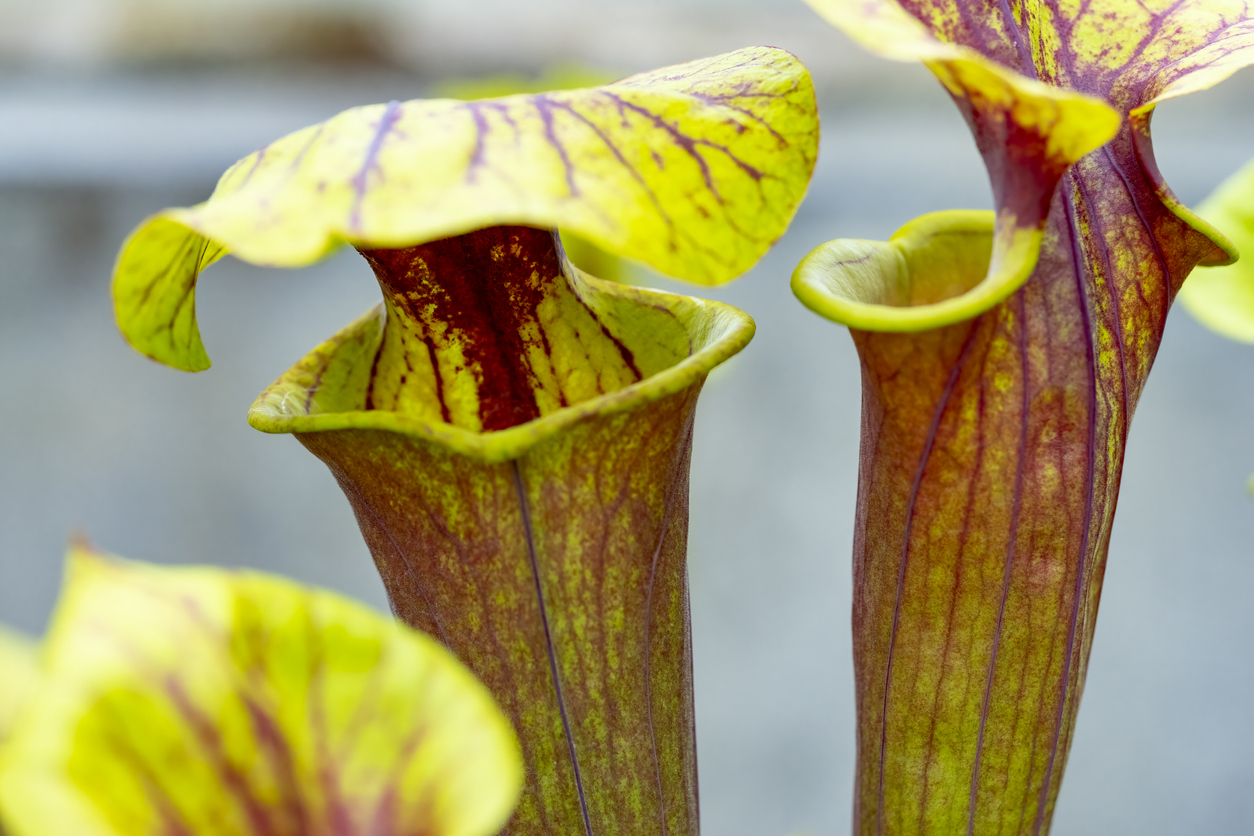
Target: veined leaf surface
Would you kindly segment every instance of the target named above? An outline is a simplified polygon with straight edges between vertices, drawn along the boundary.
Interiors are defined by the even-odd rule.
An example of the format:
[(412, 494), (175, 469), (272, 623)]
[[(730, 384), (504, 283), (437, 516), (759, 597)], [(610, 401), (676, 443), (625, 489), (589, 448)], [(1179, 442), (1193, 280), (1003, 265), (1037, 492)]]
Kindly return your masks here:
[(349, 498), (399, 617), (442, 640), (486, 682), (520, 732), (528, 785), (507, 833), (697, 833), (695, 738), (685, 563), (688, 461), (695, 401), (707, 371), (741, 349), (754, 333), (750, 318), (724, 305), (601, 282), (572, 267), (560, 242), (574, 234), (608, 252), (696, 282), (725, 282), (749, 267), (784, 230), (804, 192), (817, 152), (817, 120), (811, 83), (799, 61), (781, 50), (758, 48), (645, 74), (599, 88), (470, 102), (411, 102), (357, 109), (274, 144), (230, 170), (205, 205), (164, 213), (137, 231), (120, 256), (114, 286), (119, 322), (131, 343), (154, 358), (188, 370), (208, 364), (195, 324), (193, 296), (197, 271), (228, 250), (255, 263), (302, 265), (347, 240), (367, 258), (384, 292), (384, 306), (318, 348), (265, 392), (249, 414), (253, 427), (291, 433), (327, 463)]
[(812, 84), (802, 64), (787, 52), (762, 46), (638, 75), (601, 87), (467, 102), (447, 100), (399, 102), (356, 108), (284, 138), (240, 161), (224, 174), (210, 200), (194, 208), (166, 210), (139, 227), (122, 250), (115, 272), (114, 299), (120, 327), (133, 346), (155, 359), (189, 371), (209, 366), (194, 320), (194, 285), (200, 270), (227, 251), (252, 263), (291, 267), (311, 263), (345, 241), (362, 248), (403, 247), (500, 224), (524, 224), (573, 232), (611, 253), (643, 262), (667, 275), (707, 285), (728, 281), (752, 266), (787, 227), (805, 191), (817, 154), (818, 124)]
[(306, 590), (279, 578), (211, 569), (167, 569), (128, 563), (75, 547), (71, 554), (66, 585), (46, 646), (45, 679), (4, 754), (0, 778), (0, 803), (18, 836), (159, 836), (404, 834), (486, 836), (497, 831), (514, 806), (521, 778), (517, 746), (508, 724), (482, 686), (437, 643), (332, 593)]
[(855, 569), (854, 617), (859, 717), (856, 825), (860, 833), (1042, 834), (1048, 830), (1074, 726), (1093, 633), (1129, 423), (1155, 356), (1173, 297), (1195, 265), (1225, 264), (1236, 255), (1231, 243), (1174, 198), (1152, 158), (1149, 124), (1157, 103), (1213, 84), (1254, 60), (1254, 20), (1246, 3), (1226, 0), (1094, 0), (1068, 5), (970, 0), (807, 0), (813, 8), (864, 45), (893, 59), (926, 61), (964, 113), (989, 172), (997, 214), (940, 213), (911, 221), (890, 242), (834, 241), (813, 251), (793, 275), (796, 294), (814, 311), (850, 326), (863, 363), (864, 415)]
[[(477, 78), (453, 79), (437, 84), (433, 91), (437, 96), (467, 100), (501, 97), (529, 93), (542, 93), (606, 85), (615, 81), (618, 75), (594, 67), (575, 64), (559, 64), (550, 67), (536, 77), (513, 73)], [(582, 237), (566, 231), (561, 237), (566, 255), (577, 267), (601, 279), (612, 281), (628, 281), (633, 271), (633, 266)]]
[(562, 262), (553, 233), (524, 227), (497, 227), (401, 250), (365, 251), (385, 293), (385, 310), (372, 312), (321, 345), (261, 394), (248, 415), (254, 428), (291, 433), (328, 465), (353, 507), (398, 618), (443, 640), (489, 687), (518, 730), (527, 767), (527, 787), (506, 832), (512, 835), (656, 833), (685, 836), (698, 833), (697, 783), (686, 565), (688, 467), (696, 399), (707, 372), (745, 346), (753, 334), (753, 320), (728, 305), (596, 280)]

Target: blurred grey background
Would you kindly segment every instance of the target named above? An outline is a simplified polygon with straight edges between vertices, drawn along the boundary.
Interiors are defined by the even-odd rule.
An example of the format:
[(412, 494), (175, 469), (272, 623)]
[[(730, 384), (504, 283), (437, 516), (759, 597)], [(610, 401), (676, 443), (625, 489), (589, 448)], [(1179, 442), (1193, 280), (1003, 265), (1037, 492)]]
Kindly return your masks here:
[[(291, 439), (253, 432), (243, 418), (254, 395), (306, 351), (374, 303), (378, 292), (363, 262), (350, 252), (299, 272), (269, 271), (225, 260), (202, 279), (197, 310), (214, 369), (195, 377), (160, 367), (129, 351), (114, 329), (107, 293), (111, 262), (127, 231), (153, 210), (202, 200), (229, 163), (277, 137), (355, 104), (418, 97), (440, 81), (574, 62), (626, 73), (757, 43), (789, 48), (812, 68), (824, 110), (821, 158), (809, 196), (790, 232), (755, 270), (730, 286), (704, 292), (748, 310), (760, 325), (755, 343), (711, 379), (699, 411), (692, 480), (691, 565), (703, 823), (714, 836), (847, 833), (850, 821), (854, 723), (849, 623), (850, 551), (859, 423), (859, 368), (847, 334), (804, 310), (787, 290), (792, 267), (809, 249), (832, 237), (883, 238), (919, 212), (990, 206), (987, 180), (965, 125), (926, 69), (866, 57), (794, 0), (565, 0), (357, 1), (0, 0), (0, 621), (37, 634), (55, 598), (65, 539), (79, 530), (110, 551), (145, 560), (254, 566), (336, 588), (384, 608), (384, 596), (347, 504), (323, 466)], [(1254, 832), (1254, 505), (1243, 486), (1254, 465), (1254, 348), (1224, 342), (1176, 310), (1133, 429), (1089, 678), (1054, 830), (1059, 834), (1230, 834)], [(1161, 107), (1154, 128), (1161, 167), (1180, 196), (1192, 205), (1254, 153), (1254, 75), (1244, 74), (1212, 91)]]

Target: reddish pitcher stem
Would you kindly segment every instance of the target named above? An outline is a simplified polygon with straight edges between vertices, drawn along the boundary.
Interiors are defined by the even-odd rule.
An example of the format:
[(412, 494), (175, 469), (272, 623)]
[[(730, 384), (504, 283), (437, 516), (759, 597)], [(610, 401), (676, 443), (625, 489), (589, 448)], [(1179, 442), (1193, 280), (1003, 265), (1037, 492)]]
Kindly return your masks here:
[[(691, 836), (697, 832), (696, 762), (685, 558), (688, 472), (692, 422), (700, 380), (676, 391), (589, 414), (558, 432), (536, 433), (541, 439), (516, 456), (497, 461), (459, 453), (424, 435), (359, 428), (297, 433), (299, 440), (328, 465), (349, 498), (398, 618), (443, 640), (489, 687), (518, 730), (528, 771), (528, 787), (507, 833), (530, 836), (652, 833)], [(661, 306), (640, 302), (640, 313), (628, 316), (585, 281), (568, 279), (554, 233), (525, 227), (496, 227), (404, 249), (363, 251), (385, 292), (386, 322), (377, 351), (363, 359), (364, 405), (482, 434), (523, 427), (594, 397), (626, 388), (646, 376), (633, 345), (656, 366), (658, 334), (626, 331), (623, 323), (644, 316), (673, 330), (685, 327)]]
[(864, 426), (855, 553), (854, 643), (859, 705), (858, 830), (864, 834), (955, 832), (1042, 834), (1048, 831), (1073, 731), (1091, 645), (1130, 419), (1162, 337), (1168, 307), (1185, 276), (1200, 260), (1218, 258), (1216, 246), (1163, 205), (1144, 170), (1148, 140), (1137, 146), (1127, 125), (1113, 141), (1077, 162), (1054, 190), (1037, 268), (1017, 294), (968, 322), (914, 333), (852, 332), (864, 367)]

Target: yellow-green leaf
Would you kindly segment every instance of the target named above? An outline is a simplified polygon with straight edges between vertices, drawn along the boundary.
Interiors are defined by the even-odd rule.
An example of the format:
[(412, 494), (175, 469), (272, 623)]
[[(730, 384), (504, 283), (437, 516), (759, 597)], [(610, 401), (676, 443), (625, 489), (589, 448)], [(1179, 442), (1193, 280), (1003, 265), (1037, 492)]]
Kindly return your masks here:
[(1219, 229), (1245, 257), (1231, 265), (1200, 268), (1192, 272), (1177, 296), (1185, 308), (1207, 327), (1229, 338), (1248, 343), (1254, 343), (1254, 161), (1250, 161), (1222, 184), (1197, 210), (1198, 214)]
[(138, 836), (246, 834), (436, 834), (440, 836), (486, 836), (499, 830), (514, 806), (522, 779), (517, 743), (507, 722), (480, 684), (436, 642), (338, 596), (259, 574), (203, 568), (160, 568), (125, 562), (76, 547), (71, 553), (65, 589), (45, 649), (45, 680), (17, 728), (0, 764), (0, 796), (10, 827), (21, 836)]
[(953, 210), (920, 216), (899, 229), (888, 242), (838, 239), (819, 246), (804, 258), (793, 273), (792, 290), (805, 305), (821, 315), (854, 328), (881, 331), (916, 331), (960, 322), (981, 313), (1021, 286), (1036, 264), (1041, 235), (1022, 234), (1012, 256), (989, 266), (994, 243), (995, 216), (988, 211)]
[(468, 102), (447, 100), (399, 102), (356, 108), (284, 138), (238, 162), (224, 174), (210, 200), (194, 208), (163, 212), (143, 224), (126, 244), (115, 271), (114, 296), (120, 328), (135, 348), (162, 362), (192, 371), (207, 364), (190, 313), (198, 270), (224, 249), (251, 263), (290, 267), (312, 263), (346, 240), (361, 248), (408, 246), (495, 225), (521, 224), (573, 232), (608, 252), (646, 263), (667, 275), (707, 285), (728, 281), (752, 266), (787, 227), (805, 191), (817, 154), (818, 120), (812, 84), (801, 62), (783, 50), (757, 47), (635, 76), (601, 87)]
[[(0, 749), (2, 749), (20, 712), (34, 687), (38, 677), (37, 646), (34, 640), (0, 626)], [(3, 810), (0, 808), (0, 836), (7, 836), (3, 821)]]
[(0, 626), (0, 745), (6, 740), (21, 707), (37, 679), (37, 645), (32, 639)]
[(154, 359), (177, 357), (180, 361), (171, 364), (188, 371), (199, 371), (209, 368), (210, 362), (202, 344), (195, 317), (195, 280), (201, 271), (226, 254), (222, 247), (192, 232), (180, 221), (187, 210), (172, 210), (149, 220), (129, 238), (115, 268), (114, 288), (115, 312), (122, 331), (137, 350)]
[[(601, 69), (577, 64), (556, 64), (535, 77), (515, 73), (501, 74), (479, 78), (449, 79), (434, 85), (433, 92), (437, 97), (470, 100), (598, 86), (612, 83), (618, 76)], [(580, 269), (598, 278), (611, 281), (625, 281), (632, 275), (632, 265), (624, 263), (621, 258), (604, 250), (586, 239), (572, 233), (564, 233), (561, 239), (566, 256)]]
[[(1054, 185), (1069, 166), (1113, 137), (1122, 122), (1118, 112), (1094, 96), (1044, 83), (1034, 72), (1026, 75), (996, 61), (983, 41), (952, 39), (954, 21), (984, 20), (981, 9), (963, 9), (964, 2), (900, 2), (887, 0), (806, 0), (816, 12), (867, 48), (895, 61), (923, 61), (952, 95), (976, 133), (991, 176), (997, 214), (991, 256), (984, 280), (968, 287), (965, 299), (933, 299), (941, 304), (899, 306), (872, 298), (879, 292), (841, 295), (850, 288), (833, 285), (818, 272), (827, 264), (842, 266), (844, 256), (834, 242), (814, 251), (794, 276), (794, 292), (816, 312), (852, 327), (888, 331), (921, 331), (961, 321), (991, 308), (1022, 286), (1036, 266)], [(994, 31), (998, 25), (991, 17), (983, 25)]]

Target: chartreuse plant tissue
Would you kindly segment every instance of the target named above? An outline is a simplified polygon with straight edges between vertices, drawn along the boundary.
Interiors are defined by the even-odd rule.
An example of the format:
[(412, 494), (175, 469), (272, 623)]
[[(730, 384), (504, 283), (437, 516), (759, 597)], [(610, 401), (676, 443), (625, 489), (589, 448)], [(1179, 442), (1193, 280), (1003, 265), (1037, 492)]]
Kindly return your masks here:
[(0, 751), (0, 810), (12, 836), (368, 836), (375, 835), (492, 836), (508, 818), (524, 781), (518, 745), (507, 720), (481, 683), (434, 640), (332, 593), (306, 589), (274, 576), (207, 568), (159, 568), (108, 557), (81, 545), (71, 550), (62, 596), (41, 653), (38, 681), (24, 699), (11, 737)]
[(1246, 257), (1233, 264), (1196, 271), (1180, 291), (1180, 299), (1185, 308), (1202, 322), (1220, 334), (1245, 343), (1254, 343), (1254, 257), (1250, 257), (1254, 250), (1254, 160), (1226, 181), (1198, 207), (1198, 213), (1227, 236)]
[[(1254, 258), (1249, 254), (1254, 253), (1254, 161), (1250, 161), (1227, 180), (1197, 208), (1198, 214), (1216, 227), (1247, 255), (1233, 264), (1197, 269), (1181, 289), (1179, 297), (1184, 307), (1201, 322), (1218, 333), (1243, 343), (1254, 344)], [(1254, 497), (1254, 474), (1247, 481), (1247, 490)]]
[(32, 639), (0, 626), (0, 714), (0, 748), (4, 745), (22, 706), (38, 680), (37, 645)]
[(854, 557), (854, 640), (858, 726), (855, 831), (864, 834), (1042, 834), (1048, 830), (1072, 735), (1094, 628), (1129, 423), (1157, 351), (1170, 305), (1194, 266), (1227, 264), (1237, 256), (1233, 244), (1176, 199), (1157, 170), (1150, 139), (1150, 118), (1159, 102), (1211, 86), (1254, 60), (1254, 18), (1247, 4), (1225, 0), (1087, 0), (1078, 3), (976, 2), (972, 0), (807, 0), (820, 15), (868, 48), (892, 59), (925, 61), (963, 112), (990, 173), (995, 212), (940, 212), (910, 221), (888, 242), (837, 240), (814, 249), (793, 274), (793, 291), (812, 311), (849, 326), (863, 365), (863, 435)]
[(361, 252), (379, 281), (384, 302), (309, 354), (259, 396), (248, 416), (254, 428), (291, 434), (327, 464), (352, 506), (399, 618), (441, 640), (487, 684), (520, 735), (527, 776), (521, 803), (506, 832), (517, 834), (697, 833), (697, 785), (686, 565), (688, 465), (696, 397), (708, 371), (743, 348), (754, 333), (750, 317), (726, 305), (601, 281), (570, 265), (557, 232), (575, 234), (606, 252), (698, 284), (725, 283), (750, 267), (784, 231), (802, 198), (816, 159), (818, 130), (812, 81), (798, 60), (779, 49), (751, 48), (590, 88), (471, 101), (411, 101), (357, 108), (277, 141), (229, 168), (207, 203), (160, 213), (136, 229), (117, 262), (113, 296), (121, 329), (133, 346), (157, 360), (190, 371), (209, 367), (194, 317), (194, 288), (201, 270), (228, 252), (255, 264), (293, 267), (311, 263), (346, 242)]

